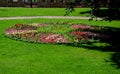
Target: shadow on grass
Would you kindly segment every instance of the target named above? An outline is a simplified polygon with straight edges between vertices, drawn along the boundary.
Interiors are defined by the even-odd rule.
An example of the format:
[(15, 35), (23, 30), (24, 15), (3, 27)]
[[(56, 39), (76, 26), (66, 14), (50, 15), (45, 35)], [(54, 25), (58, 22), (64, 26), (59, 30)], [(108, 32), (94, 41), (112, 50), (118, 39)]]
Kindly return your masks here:
[(110, 63), (112, 61), (114, 64), (115, 66), (116, 64), (117, 68), (120, 68), (120, 34), (119, 36), (120, 32), (120, 29), (118, 28), (106, 27), (107, 29), (100, 31), (97, 32), (100, 33), (105, 34), (109, 36), (108, 38), (101, 37), (99, 40), (100, 41), (94, 42), (96, 41), (85, 43), (86, 44), (76, 43), (70, 43), (66, 45), (70, 46), (79, 47), (87, 48), (89, 50), (98, 50), (104, 52), (114, 52), (114, 54), (112, 54), (110, 60), (111, 60)]
[(0, 9), (0, 12), (5, 12), (9, 10), (6, 9)]
[[(95, 13), (93, 13), (94, 16), (104, 18), (102, 19), (110, 21), (115, 20), (120, 20), (120, 13), (119, 15), (120, 11), (120, 10), (110, 9), (100, 9), (97, 14)], [(80, 14), (88, 14), (89, 13), (90, 15), (91, 11), (86, 11), (84, 12), (80, 12)]]

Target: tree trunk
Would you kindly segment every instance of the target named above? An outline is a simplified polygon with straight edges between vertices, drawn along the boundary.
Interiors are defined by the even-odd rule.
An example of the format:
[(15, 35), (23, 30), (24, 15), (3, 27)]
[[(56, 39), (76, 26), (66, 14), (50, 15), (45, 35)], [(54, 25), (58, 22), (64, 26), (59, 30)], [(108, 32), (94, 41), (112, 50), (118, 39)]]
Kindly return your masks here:
[(32, 0), (30, 0), (30, 6), (32, 9)]

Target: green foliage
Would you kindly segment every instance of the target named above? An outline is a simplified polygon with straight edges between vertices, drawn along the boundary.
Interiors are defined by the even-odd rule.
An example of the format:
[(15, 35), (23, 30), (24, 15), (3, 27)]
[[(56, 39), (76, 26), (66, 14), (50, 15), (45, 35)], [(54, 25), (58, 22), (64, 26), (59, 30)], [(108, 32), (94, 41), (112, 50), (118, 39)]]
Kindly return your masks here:
[[(105, 1), (97, 0), (83, 0), (83, 5), (85, 5), (84, 2), (87, 3), (87, 2), (91, 4), (90, 5), (89, 7), (91, 7), (91, 16), (90, 20), (93, 20), (94, 16), (97, 17), (102, 17), (106, 19), (111, 21), (112, 20), (120, 19), (119, 16), (120, 18), (120, 13), (119, 15), (120, 11), (120, 4), (119, 6), (120, 0), (115, 0), (117, 1), (111, 0), (107, 0), (109, 1), (103, 0)], [(67, 15), (72, 12), (75, 11), (74, 8), (75, 7), (77, 3), (75, 1), (73, 2), (74, 1), (69, 1), (67, 5), (68, 5), (66, 13)], [(102, 13), (100, 9), (103, 3), (105, 3), (105, 6), (109, 9), (105, 9), (108, 11), (105, 11), (106, 16), (99, 15)]]
[(64, 22), (55, 22), (57, 23), (53, 23), (49, 24), (48, 22), (48, 26), (44, 27), (38, 29), (38, 32), (50, 32), (58, 34), (58, 33), (63, 34), (64, 34), (70, 31), (70, 30), (74, 30), (72, 28), (68, 28), (72, 25), (70, 23)]

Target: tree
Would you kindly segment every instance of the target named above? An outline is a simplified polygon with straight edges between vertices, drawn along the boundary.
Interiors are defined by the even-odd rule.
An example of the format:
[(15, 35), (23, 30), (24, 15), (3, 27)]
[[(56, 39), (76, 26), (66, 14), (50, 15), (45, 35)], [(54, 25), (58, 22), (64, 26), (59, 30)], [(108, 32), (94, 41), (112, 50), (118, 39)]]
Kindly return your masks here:
[(109, 0), (108, 7), (108, 12), (109, 12), (108, 16), (110, 20), (120, 17), (120, 13), (119, 15), (120, 11), (120, 6), (119, 2), (120, 4), (120, 0), (115, 0), (117, 1), (111, 0)]
[(30, 0), (30, 6), (32, 9), (32, 5), (33, 3), (32, 2), (34, 1)]
[[(100, 13), (102, 15), (101, 9), (102, 10), (101, 8), (100, 10), (101, 6), (106, 6), (107, 8), (106, 12), (104, 13), (106, 13), (105, 18), (110, 20), (115, 19), (119, 19), (120, 15), (119, 12), (120, 14), (120, 3), (119, 5), (120, 1), (120, 0), (82, 0), (82, 2), (90, 3), (91, 11), (91, 19), (93, 19), (93, 16), (97, 16), (96, 17), (100, 16)], [(75, 10), (74, 9), (74, 8), (76, 4), (76, 0), (68, 0), (67, 7), (67, 13), (69, 13)]]

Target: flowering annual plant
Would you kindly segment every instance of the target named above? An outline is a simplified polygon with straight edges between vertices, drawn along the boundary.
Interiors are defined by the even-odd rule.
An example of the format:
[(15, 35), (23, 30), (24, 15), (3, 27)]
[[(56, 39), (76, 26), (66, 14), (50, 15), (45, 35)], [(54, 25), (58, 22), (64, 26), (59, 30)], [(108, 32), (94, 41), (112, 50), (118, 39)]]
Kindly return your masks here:
[(63, 38), (65, 37), (60, 34), (48, 33), (40, 32), (42, 33), (37, 33), (37, 28), (35, 27), (42, 27), (47, 25), (45, 24), (35, 24), (37, 25), (33, 24), (35, 25), (29, 25), (17, 24), (15, 25), (14, 26), (9, 28), (10, 29), (6, 29), (5, 34), (16, 39), (19, 38), (17, 39), (21, 39), (26, 41), (30, 40), (29, 41), (35, 42), (50, 43), (66, 43), (69, 41), (65, 38)]
[(58, 22), (56, 23), (45, 24), (43, 23), (36, 23), (28, 25), (22, 24), (16, 24), (13, 26), (5, 30), (5, 35), (13, 39), (17, 39), (19, 40), (32, 42), (43, 43), (69, 43), (73, 42), (77, 43), (81, 42), (79, 43), (84, 43), (89, 42), (90, 39), (95, 39), (93, 40), (101, 39), (105, 39), (109, 36), (103, 34), (103, 31), (99, 32), (97, 31), (104, 29), (100, 27), (95, 27), (82, 24), (75, 24), (73, 25), (67, 22), (67, 23), (62, 22), (58, 23)]
[(75, 24), (71, 26), (72, 28), (79, 29), (94, 29), (94, 27), (86, 25), (80, 24)]
[(21, 30), (36, 30), (37, 28), (37, 27), (29, 25), (21, 24), (15, 24), (12, 28), (11, 26), (12, 29)]
[(31, 26), (40, 27), (44, 27), (49, 25), (42, 23), (34, 23), (30, 25), (33, 25)]
[(67, 43), (69, 41), (61, 35), (59, 34), (47, 34), (43, 36), (41, 36), (41, 42), (48, 43)]

